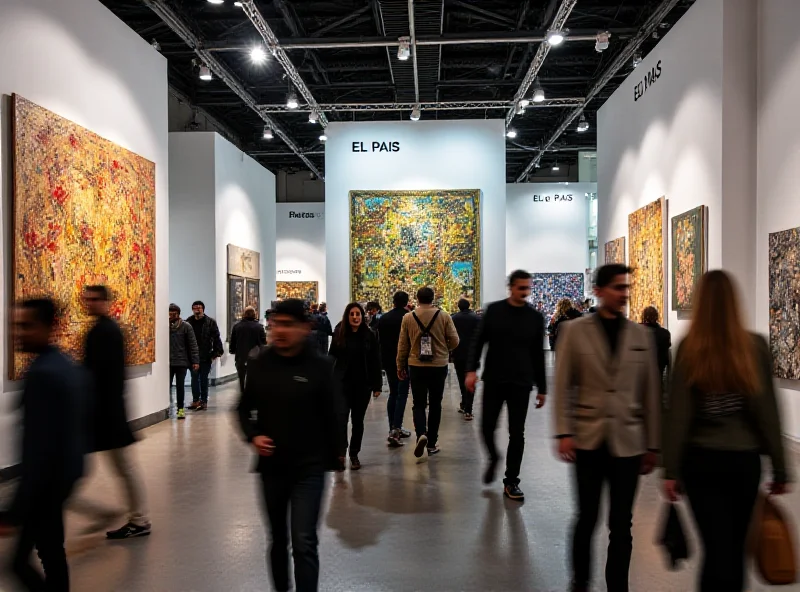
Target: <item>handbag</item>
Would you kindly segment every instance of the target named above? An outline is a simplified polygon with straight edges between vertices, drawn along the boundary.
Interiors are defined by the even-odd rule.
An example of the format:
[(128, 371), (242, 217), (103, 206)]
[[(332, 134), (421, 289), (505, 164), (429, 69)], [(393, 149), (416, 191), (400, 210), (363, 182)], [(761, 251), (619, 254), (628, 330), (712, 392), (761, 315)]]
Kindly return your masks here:
[(657, 543), (664, 547), (667, 555), (668, 567), (672, 570), (678, 570), (680, 561), (689, 559), (690, 555), (690, 550), (688, 542), (678, 509), (676, 504), (672, 503), (667, 503), (667, 507), (663, 515), (659, 538)]
[(760, 492), (753, 523), (753, 554), (757, 569), (764, 581), (771, 585), (787, 585), (797, 582), (797, 569), (795, 549), (792, 538), (793, 525), (774, 498)]

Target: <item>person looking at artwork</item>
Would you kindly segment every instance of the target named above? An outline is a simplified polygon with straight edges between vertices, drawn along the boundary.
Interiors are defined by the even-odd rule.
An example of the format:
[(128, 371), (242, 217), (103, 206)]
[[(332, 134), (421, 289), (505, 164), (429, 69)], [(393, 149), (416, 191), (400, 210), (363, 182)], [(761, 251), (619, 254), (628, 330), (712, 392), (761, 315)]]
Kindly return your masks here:
[(760, 454), (767, 454), (771, 459), (772, 479), (768, 489), (773, 496), (788, 492), (788, 478), (780, 415), (772, 377), (772, 361), (768, 344), (762, 337), (748, 332), (742, 323), (736, 290), (729, 276), (721, 270), (707, 272), (700, 280), (689, 331), (679, 346), (671, 378), (669, 405), (664, 415), (663, 434), (664, 492), (669, 502), (676, 502), (685, 490), (697, 524), (704, 550), (698, 590), (702, 592), (722, 591), (739, 592), (744, 589), (746, 542), (762, 475)]
[(555, 351), (558, 337), (559, 326), (564, 322), (581, 317), (581, 313), (574, 308), (572, 302), (567, 298), (562, 298), (558, 303), (553, 319), (548, 327), (548, 331), (550, 335), (550, 345), (552, 350)]
[(151, 525), (147, 513), (143, 483), (131, 447), (136, 441), (128, 423), (125, 401), (125, 346), (123, 334), (118, 324), (109, 316), (110, 296), (108, 288), (100, 284), (84, 288), (82, 297), (86, 313), (96, 320), (85, 338), (83, 363), (91, 387), (93, 407), (90, 432), (93, 436), (89, 451), (104, 452), (123, 485), (127, 496), (128, 512), (127, 523), (119, 529), (107, 533), (108, 539), (123, 539), (150, 535)]
[(671, 336), (670, 332), (659, 324), (659, 312), (655, 307), (651, 306), (645, 308), (642, 314), (641, 323), (646, 326), (651, 330), (656, 345), (658, 368), (663, 381), (670, 361)]
[(300, 300), (288, 299), (274, 305), (272, 316), (272, 343), (249, 362), (247, 380), (237, 408), (239, 423), (245, 439), (257, 453), (256, 471), (260, 474), (269, 541), (269, 559), (274, 590), (290, 591), (290, 543), (294, 567), (294, 589), (298, 592), (317, 592), (319, 578), (318, 529), (326, 472), (337, 466), (337, 420), (335, 402), (336, 384), (331, 359), (319, 355), (308, 343), (311, 326)]
[(199, 350), (194, 331), (189, 323), (182, 320), (180, 307), (173, 303), (169, 307), (170, 333), (170, 388), (174, 378), (176, 387), (176, 416), (178, 420), (185, 419), (184, 401), (185, 397), (185, 380), (187, 372), (190, 368), (196, 372), (199, 368)]
[(403, 447), (402, 439), (410, 437), (411, 433), (403, 428), (403, 423), (409, 390), (409, 378), (400, 379), (398, 375), (397, 360), (397, 352), (403, 318), (408, 314), (407, 306), (409, 301), (409, 295), (404, 291), (398, 291), (393, 296), (393, 309), (382, 315), (378, 323), (378, 335), (380, 346), (382, 367), (386, 375), (389, 388), (389, 394), (387, 408), (389, 427), (388, 443), (390, 447)]
[(467, 364), (466, 388), (474, 394), (478, 379), (477, 375), (484, 346), (488, 346), (483, 377), (484, 385), (482, 419), (482, 432), (489, 459), (483, 480), (485, 484), (493, 483), (499, 458), (494, 438), (497, 423), (504, 404), (508, 410), (509, 438), (503, 494), (511, 500), (524, 501), (524, 494), (519, 486), (519, 478), (524, 449), (524, 432), (532, 388), (537, 387), (536, 408), (542, 408), (546, 402), (547, 388), (544, 354), (544, 318), (527, 302), (531, 289), (531, 274), (523, 270), (511, 272), (508, 282), (509, 295), (507, 299), (490, 304), (486, 309), (472, 342)]
[(207, 409), (209, 390), (209, 376), (213, 361), (224, 354), (224, 348), (222, 343), (218, 326), (216, 321), (205, 314), (205, 306), (203, 302), (198, 300), (192, 304), (193, 315), (186, 320), (194, 330), (199, 350), (199, 368), (192, 371), (191, 381), (193, 401), (189, 408), (198, 411)]
[(600, 302), (599, 312), (563, 324), (560, 330), (555, 379), (554, 423), (559, 455), (562, 461), (574, 464), (577, 487), (577, 517), (573, 532), (571, 562), (573, 592), (586, 592), (590, 585), (592, 540), (598, 517), (604, 482), (609, 484), (609, 544), (605, 574), (608, 591), (627, 592), (632, 545), (632, 511), (640, 475), (652, 472), (658, 458), (661, 386), (652, 336), (647, 328), (626, 319), (624, 313), (629, 297), (629, 267), (619, 264), (608, 264), (597, 269), (593, 287)]
[(240, 385), (240, 391), (244, 390), (248, 361), (251, 356), (256, 353), (257, 348), (266, 345), (266, 335), (264, 327), (258, 322), (255, 307), (249, 306), (244, 309), (243, 318), (232, 328), (229, 346), (229, 353), (235, 356), (235, 363)]
[[(22, 420), (21, 473), (18, 487), (8, 510), (0, 513), (0, 536), (9, 536), (19, 531), (12, 564), (13, 571), (25, 589), (32, 591), (69, 591), (69, 575), (64, 543), (63, 508), (77, 482), (83, 474), (89, 404), (84, 397), (86, 390), (81, 371), (52, 342), (57, 323), (55, 303), (49, 299), (33, 299), (22, 302), (14, 312), (14, 326), (17, 349), (34, 357), (26, 372), (21, 404), (24, 411)], [(42, 564), (44, 575), (30, 564), (30, 556), (35, 547)]]
[[(417, 309), (402, 318), (396, 363), (399, 380), (410, 379), (413, 402), (413, 415), (417, 440), (414, 452), (416, 458), (423, 460), (426, 447), (428, 455), (439, 454), (438, 435), (442, 410), (442, 401), (447, 375), (450, 352), (459, 346), (459, 338), (451, 317), (433, 305), (435, 294), (431, 287), (422, 287), (417, 292)], [(430, 406), (426, 418), (426, 405)]]
[(470, 303), (468, 299), (460, 298), (457, 304), (459, 312), (451, 316), (459, 338), (459, 345), (453, 352), (452, 356), (461, 394), (461, 401), (459, 407), (459, 413), (463, 413), (465, 421), (470, 421), (474, 420), (473, 409), (474, 392), (466, 388), (467, 368), (470, 348), (481, 319), (470, 308)]
[[(379, 345), (377, 337), (366, 325), (364, 311), (359, 303), (355, 302), (346, 306), (341, 322), (337, 324), (330, 347), (329, 354), (335, 361), (335, 377), (340, 386), (340, 394), (339, 407), (341, 412), (340, 427), (341, 433), (339, 455), (341, 470), (348, 450), (352, 470), (359, 470), (362, 466), (358, 456), (361, 449), (364, 430), (364, 421), (370, 400), (370, 392), (375, 399), (381, 394), (382, 380)], [(347, 430), (348, 420), (352, 422), (352, 434), (348, 445)]]

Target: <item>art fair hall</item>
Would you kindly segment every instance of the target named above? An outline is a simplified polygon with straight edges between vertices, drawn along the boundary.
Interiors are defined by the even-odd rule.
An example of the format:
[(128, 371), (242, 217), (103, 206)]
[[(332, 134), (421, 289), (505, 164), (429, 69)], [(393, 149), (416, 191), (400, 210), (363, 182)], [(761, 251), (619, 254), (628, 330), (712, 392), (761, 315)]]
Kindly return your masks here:
[(0, 292), (4, 297), (0, 344), (0, 591), (153, 592), (764, 592), (775, 589), (800, 592), (800, 200), (800, 122), (795, 114), (800, 85), (800, 1), (784, 0), (0, 0)]

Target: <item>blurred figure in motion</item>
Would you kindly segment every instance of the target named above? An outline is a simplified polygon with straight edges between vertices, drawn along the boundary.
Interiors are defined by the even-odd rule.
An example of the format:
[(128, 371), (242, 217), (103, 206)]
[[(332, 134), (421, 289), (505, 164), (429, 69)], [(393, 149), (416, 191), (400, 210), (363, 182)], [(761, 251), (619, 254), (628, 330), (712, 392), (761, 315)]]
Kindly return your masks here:
[[(56, 306), (50, 299), (25, 300), (15, 310), (14, 325), (17, 349), (35, 356), (26, 373), (22, 404), (24, 410), (23, 425), (21, 479), (9, 512), (0, 513), (0, 535), (7, 535), (19, 527), (19, 536), (13, 560), (13, 570), (25, 588), (31, 591), (67, 592), (69, 588), (68, 566), (64, 546), (63, 508), (76, 483), (83, 473), (83, 456), (87, 446), (85, 439), (87, 403), (84, 398), (85, 387), (79, 369), (51, 342), (56, 324)], [(45, 578), (30, 564), (30, 555), (35, 547), (42, 563)]]
[(242, 393), (244, 390), (248, 359), (257, 347), (266, 346), (266, 335), (264, 327), (258, 322), (255, 308), (249, 306), (244, 309), (243, 318), (232, 328), (229, 346), (229, 352), (235, 356), (235, 363)]
[(642, 324), (650, 328), (656, 345), (658, 368), (663, 380), (670, 361), (671, 333), (659, 324), (659, 311), (654, 307), (651, 306), (644, 309), (641, 320)]
[(457, 304), (459, 312), (451, 316), (459, 337), (459, 345), (453, 352), (452, 357), (459, 385), (461, 396), (461, 401), (459, 407), (459, 413), (463, 413), (466, 421), (474, 420), (473, 408), (474, 393), (467, 389), (465, 384), (469, 354), (473, 337), (480, 323), (480, 319), (470, 308), (470, 302), (465, 298), (460, 298)]
[(128, 425), (124, 394), (125, 386), (125, 350), (123, 334), (116, 322), (109, 317), (110, 296), (107, 287), (100, 285), (86, 287), (83, 292), (83, 301), (87, 314), (95, 319), (95, 323), (88, 333), (85, 342), (84, 365), (91, 388), (93, 408), (90, 430), (93, 439), (90, 450), (94, 452), (106, 451), (113, 467), (123, 484), (126, 492), (128, 505), (128, 522), (117, 530), (106, 533), (109, 539), (121, 539), (150, 535), (151, 527), (147, 514), (143, 484), (130, 446), (136, 441)]
[(704, 549), (699, 585), (700, 592), (741, 592), (745, 581), (745, 545), (762, 475), (760, 453), (762, 449), (770, 457), (772, 469), (771, 494), (786, 493), (788, 480), (780, 417), (772, 377), (772, 362), (768, 344), (762, 337), (748, 332), (742, 324), (737, 297), (733, 283), (725, 272), (716, 270), (706, 273), (701, 280), (693, 309), (693, 318), (688, 334), (679, 346), (671, 379), (669, 407), (665, 413), (663, 434), (664, 492), (669, 501), (677, 501), (681, 488), (685, 490), (697, 523)]
[(572, 301), (567, 298), (562, 298), (558, 303), (553, 319), (548, 327), (548, 331), (550, 335), (550, 345), (552, 350), (555, 351), (558, 339), (560, 325), (567, 321), (582, 317), (582, 315), (573, 305)]
[(387, 405), (387, 412), (390, 431), (387, 439), (389, 446), (394, 448), (403, 446), (402, 438), (409, 438), (411, 433), (403, 428), (403, 420), (407, 404), (409, 389), (409, 379), (399, 379), (396, 359), (401, 327), (403, 318), (408, 312), (407, 307), (409, 300), (409, 295), (404, 291), (398, 291), (393, 296), (393, 309), (381, 316), (378, 327), (382, 367), (385, 373), (389, 389), (389, 395)]
[(176, 386), (176, 419), (185, 419), (184, 403), (185, 399), (185, 380), (187, 372), (190, 368), (196, 372), (199, 368), (199, 351), (194, 331), (190, 325), (181, 319), (181, 308), (175, 304), (170, 304), (169, 309), (170, 333), (170, 386), (174, 378)]
[(261, 476), (270, 540), (269, 558), (274, 586), (277, 591), (290, 591), (288, 548), (291, 540), (296, 592), (314, 592), (318, 589), (319, 565), (317, 528), (324, 488), (324, 472), (337, 466), (337, 418), (334, 400), (336, 382), (333, 376), (333, 365), (329, 359), (321, 356), (307, 343), (311, 328), (300, 300), (288, 299), (277, 304), (272, 313), (272, 343), (249, 362), (247, 380), (238, 407), (239, 422), (246, 441), (252, 445), (258, 455), (256, 467)]
[(205, 314), (205, 306), (203, 302), (198, 300), (192, 304), (193, 315), (186, 319), (193, 329), (199, 352), (199, 363), (198, 368), (192, 368), (191, 383), (193, 401), (189, 408), (198, 411), (207, 409), (209, 390), (209, 376), (213, 361), (225, 354), (217, 322)]

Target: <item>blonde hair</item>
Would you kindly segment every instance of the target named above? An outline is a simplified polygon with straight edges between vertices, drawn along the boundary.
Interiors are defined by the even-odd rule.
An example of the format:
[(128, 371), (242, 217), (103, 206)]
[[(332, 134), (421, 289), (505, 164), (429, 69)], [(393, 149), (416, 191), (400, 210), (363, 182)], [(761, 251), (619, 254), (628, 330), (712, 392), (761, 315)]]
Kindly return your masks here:
[(556, 318), (566, 314), (573, 306), (572, 302), (567, 298), (562, 298), (557, 305), (555, 314)]

